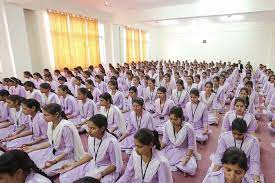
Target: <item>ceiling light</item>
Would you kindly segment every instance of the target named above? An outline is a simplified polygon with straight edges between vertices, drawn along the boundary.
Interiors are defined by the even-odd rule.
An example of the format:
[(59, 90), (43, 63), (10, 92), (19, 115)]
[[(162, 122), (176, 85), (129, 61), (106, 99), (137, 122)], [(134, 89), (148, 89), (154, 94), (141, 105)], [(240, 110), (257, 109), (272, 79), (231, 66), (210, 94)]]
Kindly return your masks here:
[(161, 25), (167, 26), (165, 25), (175, 25), (179, 24), (179, 21), (177, 20), (162, 20), (164, 21), (159, 21), (157, 22)]
[(227, 15), (229, 16), (224, 16), (220, 17), (220, 20), (224, 22), (229, 22), (240, 21), (244, 19), (244, 16), (242, 15)]

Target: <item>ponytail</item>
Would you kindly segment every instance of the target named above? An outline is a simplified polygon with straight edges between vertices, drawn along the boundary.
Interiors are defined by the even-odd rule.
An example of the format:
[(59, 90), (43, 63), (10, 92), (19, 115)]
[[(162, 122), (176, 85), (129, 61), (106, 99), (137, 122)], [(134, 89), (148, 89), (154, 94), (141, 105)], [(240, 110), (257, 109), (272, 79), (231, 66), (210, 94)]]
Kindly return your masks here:
[(152, 132), (154, 136), (153, 144), (156, 149), (159, 150), (161, 149), (161, 144), (159, 139), (159, 135), (157, 131), (156, 130), (152, 130)]
[(153, 130), (153, 131), (149, 129), (145, 128), (142, 128), (138, 130), (134, 136), (134, 138), (140, 142), (140, 143), (144, 145), (148, 145), (153, 144), (154, 148), (157, 148), (155, 149), (160, 150), (161, 146), (159, 139), (159, 136), (157, 131)]

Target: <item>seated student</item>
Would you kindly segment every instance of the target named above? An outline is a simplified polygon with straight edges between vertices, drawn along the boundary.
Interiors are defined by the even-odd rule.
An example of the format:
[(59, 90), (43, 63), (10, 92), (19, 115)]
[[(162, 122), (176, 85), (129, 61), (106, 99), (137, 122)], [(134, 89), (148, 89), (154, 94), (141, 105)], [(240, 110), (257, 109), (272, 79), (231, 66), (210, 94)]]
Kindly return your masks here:
[(155, 108), (155, 101), (157, 98), (157, 88), (155, 84), (155, 79), (151, 78), (148, 81), (148, 86), (145, 90), (144, 93), (145, 109), (151, 113), (153, 113), (153, 112)]
[(57, 93), (60, 98), (60, 102), (63, 110), (65, 113), (65, 114), (69, 121), (70, 121), (74, 123), (74, 125), (78, 125), (80, 122), (80, 117), (78, 105), (78, 101), (77, 100), (73, 95), (66, 85), (60, 85), (58, 88)]
[(155, 101), (155, 113), (152, 115), (153, 119), (153, 125), (154, 129), (158, 131), (159, 133), (163, 133), (165, 122), (169, 120), (169, 113), (171, 108), (175, 105), (173, 101), (169, 99), (168, 98), (166, 94), (166, 88), (162, 86), (157, 89), (158, 100), (157, 98)]
[(201, 91), (200, 96), (200, 101), (207, 105), (208, 115), (208, 122), (209, 124), (213, 124), (218, 125), (219, 120), (219, 116), (215, 110), (214, 112), (213, 105), (214, 105), (213, 103), (215, 96), (215, 94), (213, 90), (213, 83), (211, 82), (206, 82), (205, 85), (205, 91)]
[(108, 88), (107, 83), (105, 83), (100, 75), (96, 75), (95, 78), (95, 87), (99, 89), (101, 92), (102, 93), (108, 92)]
[(57, 87), (58, 89), (59, 84), (55, 79), (54, 81), (51, 74), (45, 74), (44, 77), (46, 82), (50, 84), (52, 89), (55, 91), (57, 91)]
[(27, 146), (35, 145), (36, 144), (40, 143), (46, 139), (47, 139), (47, 122), (44, 120), (43, 115), (40, 108), (40, 103), (34, 99), (26, 99), (21, 103), (22, 111), (25, 115), (27, 115), (31, 117), (30, 125), (30, 129), (22, 131), (22, 132), (12, 136), (6, 139), (7, 142), (6, 147), (10, 149), (17, 148), (21, 147), (22, 145)]
[(163, 135), (162, 144), (161, 148), (164, 155), (169, 161), (172, 171), (176, 171), (178, 169), (183, 172), (186, 177), (186, 174), (195, 175), (195, 173), (197, 166), (196, 158), (199, 158), (197, 153), (196, 142), (194, 131), (192, 125), (184, 121), (184, 117), (182, 108), (178, 106), (174, 106), (170, 111), (170, 120), (166, 122), (164, 131)]
[(153, 120), (151, 115), (148, 111), (144, 110), (144, 102), (142, 98), (136, 98), (132, 100), (133, 111), (131, 112), (129, 120), (127, 124), (127, 131), (123, 134), (122, 135), (119, 140), (121, 142), (123, 150), (124, 149), (132, 149), (134, 146), (134, 136), (137, 131), (141, 128), (144, 128), (153, 129)]
[(232, 99), (234, 100), (231, 101), (230, 108), (228, 109), (233, 110), (235, 109), (235, 102), (236, 98), (237, 98), (239, 97), (244, 99), (246, 103), (246, 110), (249, 104), (248, 89), (246, 87), (242, 87), (244, 88), (241, 88), (238, 96)]
[(232, 147), (232, 146), (237, 147), (244, 151), (249, 161), (248, 164), (249, 169), (248, 169), (246, 173), (248, 177), (249, 177), (256, 182), (260, 180), (261, 171), (260, 170), (260, 146), (258, 140), (254, 137), (247, 133), (247, 124), (244, 119), (241, 118), (237, 118), (233, 120), (232, 126), (232, 130), (227, 132), (222, 133), (220, 137), (219, 138), (217, 149), (212, 161), (214, 165), (212, 169), (213, 172), (220, 170), (221, 166), (221, 160), (224, 153), (227, 148)]
[(45, 120), (48, 124), (47, 137), (48, 135), (48, 141), (38, 145), (34, 146), (27, 146), (24, 148), (25, 152), (28, 152), (32, 160), (36, 163), (38, 167), (43, 168), (47, 174), (47, 175), (52, 176), (59, 174), (59, 169), (68, 163), (72, 162), (77, 161), (84, 157), (85, 153), (80, 137), (76, 128), (72, 122), (68, 121), (66, 117), (64, 112), (62, 111), (62, 107), (58, 104), (53, 103), (47, 105), (43, 108), (43, 112)]
[(90, 177), (86, 176), (86, 177), (81, 178), (73, 182), (74, 183), (99, 183), (101, 182), (97, 179)]
[(11, 94), (14, 95), (18, 95), (22, 97), (26, 98), (26, 93), (25, 88), (21, 85), (23, 85), (20, 80), (14, 77), (11, 77), (10, 79), (10, 83), (9, 85), (13, 87), (13, 90)]
[(122, 112), (127, 123), (130, 119), (130, 115), (132, 110), (132, 101), (139, 96), (136, 95), (138, 95), (137, 92), (138, 92), (136, 87), (135, 86), (131, 86), (129, 89), (128, 96), (124, 101), (124, 110), (123, 108)]
[(71, 182), (85, 176), (89, 176), (95, 178), (99, 180), (103, 183), (114, 183), (119, 176), (122, 170), (123, 164), (120, 146), (116, 138), (113, 134), (109, 132), (107, 126), (108, 126), (107, 119), (104, 115), (100, 114), (95, 114), (87, 123), (89, 129), (88, 146), (88, 150), (89, 154), (87, 154), (82, 158), (78, 161), (70, 163), (64, 166), (61, 170), (61, 174), (59, 179), (61, 183), (66, 183)]
[(218, 76), (216, 76), (212, 79), (214, 94), (215, 92), (215, 97), (213, 103), (213, 109), (218, 113), (223, 113), (225, 110), (225, 94), (223, 89), (219, 84), (219, 80), (220, 80)]
[(166, 88), (167, 92), (167, 96), (170, 98), (172, 94), (172, 92), (175, 88), (176, 90), (176, 85), (175, 81), (171, 79), (171, 77), (170, 73), (166, 73), (164, 76), (164, 81), (162, 85), (163, 86)]
[(9, 95), (6, 100), (8, 108), (9, 108), (9, 121), (4, 123), (0, 126), (0, 144), (2, 141), (3, 145), (6, 145), (4, 144), (15, 136), (19, 134), (24, 131), (29, 129), (30, 119), (30, 117), (26, 115), (22, 112), (21, 103), (25, 98), (23, 98), (17, 95)]
[(45, 106), (51, 103), (55, 103), (60, 104), (60, 100), (59, 98), (54, 92), (51, 88), (50, 84), (48, 83), (42, 83), (40, 86), (40, 90), (43, 95), (43, 99), (41, 105), (44, 106)]
[(33, 80), (32, 80), (34, 83), (36, 88), (39, 88), (41, 84), (45, 82), (42, 77), (40, 73), (34, 73), (33, 76)]
[(0, 90), (0, 128), (1, 130), (1, 126), (6, 123), (9, 123), (7, 122), (9, 118), (9, 109), (6, 102), (7, 97), (10, 95), (8, 91), (4, 89)]
[(193, 88), (197, 88), (197, 84), (194, 83), (194, 80), (192, 75), (191, 75), (187, 76), (187, 77), (185, 85), (185, 88), (188, 93), (189, 95), (190, 93), (190, 92)]
[(248, 169), (248, 161), (246, 156), (244, 152), (238, 148), (236, 147), (230, 147), (223, 153), (221, 161), (222, 167), (223, 168), (216, 172), (209, 172), (204, 179), (202, 183), (251, 183), (250, 179), (246, 177), (246, 173)]
[(97, 88), (95, 86), (93, 81), (89, 79), (87, 80), (86, 80), (85, 84), (86, 88), (90, 91), (93, 97), (93, 101), (95, 102), (97, 106), (100, 106), (100, 99), (101, 91)]
[(138, 93), (138, 97), (144, 98), (143, 97), (143, 88), (141, 84), (140, 83), (140, 78), (137, 76), (133, 76), (132, 82), (131, 86), (135, 86), (136, 87), (138, 92), (136, 93)]
[(16, 150), (12, 150), (7, 152), (6, 152), (0, 156), (0, 172), (1, 182), (10, 183), (51, 183), (54, 182), (50, 180), (45, 173), (41, 171), (24, 151)]
[(100, 107), (99, 113), (105, 115), (107, 119), (108, 123), (108, 128), (110, 132), (114, 132), (118, 137), (122, 135), (121, 134), (125, 133), (126, 129), (126, 123), (124, 119), (123, 115), (119, 108), (113, 105), (112, 102), (112, 98), (110, 94), (108, 93), (103, 93), (100, 97), (101, 109)]
[(245, 86), (248, 90), (249, 102), (249, 106), (247, 107), (247, 111), (255, 115), (256, 119), (259, 119), (261, 117), (260, 113), (259, 96), (257, 92), (253, 89), (253, 82), (251, 81), (247, 81), (245, 84)]
[(79, 88), (81, 88), (85, 87), (85, 83), (82, 78), (83, 77), (77, 76), (75, 76), (73, 82), (74, 90), (72, 92), (74, 95), (75, 97), (77, 94), (77, 92)]
[(28, 93), (27, 94), (27, 99), (33, 98), (35, 99), (41, 104), (43, 100), (43, 96), (41, 92), (39, 91), (41, 90), (37, 90), (35, 87), (34, 83), (30, 81), (26, 81), (24, 84), (25, 89)]
[(95, 103), (93, 100), (93, 97), (90, 91), (86, 88), (80, 88), (78, 91), (77, 100), (78, 98), (78, 107), (80, 111), (80, 124), (76, 126), (79, 130), (81, 132), (85, 131), (86, 128), (87, 130), (86, 122), (93, 116), (98, 113), (96, 104)]
[(273, 115), (272, 122), (270, 122), (266, 125), (268, 125), (268, 130), (269, 130), (271, 134), (275, 134), (275, 113), (273, 113)]
[(273, 94), (270, 101), (269, 101), (266, 112), (268, 119), (271, 121), (273, 117), (273, 115), (275, 112), (275, 93), (273, 93)]
[(222, 132), (229, 131), (231, 131), (232, 125), (233, 120), (237, 118), (241, 118), (245, 120), (247, 124), (248, 128), (247, 132), (250, 133), (254, 134), (258, 127), (258, 125), (255, 118), (253, 114), (246, 112), (246, 102), (244, 98), (241, 98), (239, 97), (235, 99), (235, 110), (231, 110), (226, 113), (223, 120), (222, 128)]
[(72, 84), (72, 82), (67, 82), (67, 79), (63, 76), (62, 76), (58, 78), (58, 81), (59, 85), (64, 85), (68, 86), (68, 87), (72, 93), (73, 91), (74, 93), (74, 88)]
[(113, 80), (110, 80), (108, 84), (109, 84), (110, 93), (112, 97), (113, 101), (113, 105), (117, 106), (120, 110), (123, 110), (124, 104), (124, 99), (123, 94), (122, 92), (118, 90), (118, 86), (117, 81)]
[(159, 137), (157, 131), (152, 131), (148, 129), (141, 128), (137, 132), (134, 137), (135, 148), (132, 153), (130, 157), (124, 174), (116, 183), (138, 183), (142, 182), (147, 183), (173, 183), (172, 173), (171, 172), (169, 163), (167, 159), (163, 156), (161, 152), (159, 152), (161, 146), (159, 141)]
[(170, 98), (174, 101), (175, 105), (182, 107), (184, 109), (186, 105), (186, 104), (189, 100), (189, 93), (185, 90), (184, 85), (184, 84), (183, 80), (179, 79), (176, 82), (176, 90), (175, 88), (172, 92), (172, 97)]
[(190, 92), (190, 103), (189, 101), (186, 105), (185, 112), (186, 121), (192, 125), (194, 129), (195, 133), (196, 139), (198, 142), (204, 142), (208, 140), (208, 136), (210, 132), (208, 128), (208, 114), (207, 107), (203, 102), (199, 101), (199, 92), (197, 89), (193, 88)]

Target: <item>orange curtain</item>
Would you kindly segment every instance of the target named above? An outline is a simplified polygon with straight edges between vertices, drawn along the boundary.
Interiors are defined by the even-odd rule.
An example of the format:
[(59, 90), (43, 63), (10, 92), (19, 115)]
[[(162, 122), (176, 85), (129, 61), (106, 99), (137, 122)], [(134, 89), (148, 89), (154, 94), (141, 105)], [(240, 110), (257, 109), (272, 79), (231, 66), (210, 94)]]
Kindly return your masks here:
[(69, 42), (69, 33), (68, 28), (67, 15), (58, 13), (49, 12), (48, 14), (50, 22), (50, 26), (52, 41), (53, 53), (54, 51), (55, 67), (57, 69), (61, 69), (65, 66), (70, 67), (72, 66)]
[(99, 41), (98, 26), (98, 22), (97, 20), (93, 20), (89, 19), (88, 21), (87, 19), (87, 28), (88, 34), (87, 32), (88, 38), (88, 46), (90, 62), (90, 65), (97, 66), (101, 63), (100, 58)]
[(134, 52), (133, 54), (134, 49), (133, 34), (133, 29), (131, 28), (126, 27), (126, 61), (127, 63), (131, 63), (134, 59)]
[(134, 32), (134, 40), (135, 54), (135, 61), (137, 62), (141, 61), (140, 52), (140, 35), (139, 33), (141, 32), (137, 29), (135, 29)]
[(141, 30), (142, 38), (142, 61), (145, 61), (146, 60), (147, 50), (147, 43), (146, 36), (146, 32), (142, 31)]
[(89, 65), (88, 55), (87, 48), (87, 39), (86, 34), (87, 36), (86, 29), (86, 21), (85, 19), (80, 17), (76, 17), (72, 15), (69, 16), (70, 20), (70, 34), (69, 32), (70, 43), (71, 60), (72, 60), (71, 66), (75, 67), (80, 66), (84, 67), (82, 68), (87, 68)]

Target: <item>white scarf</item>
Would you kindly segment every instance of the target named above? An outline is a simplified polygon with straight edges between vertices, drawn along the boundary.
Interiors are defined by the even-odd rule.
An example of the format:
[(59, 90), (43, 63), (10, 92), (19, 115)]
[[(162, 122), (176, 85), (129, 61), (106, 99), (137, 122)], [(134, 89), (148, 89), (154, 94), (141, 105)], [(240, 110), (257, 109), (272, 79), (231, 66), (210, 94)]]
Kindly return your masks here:
[[(229, 118), (230, 126), (232, 126), (232, 123), (235, 118), (236, 120), (237, 115), (236, 111), (232, 111), (228, 113), (229, 117), (228, 115)], [(249, 113), (245, 113), (243, 117), (244, 121), (245, 120), (247, 124), (247, 126), (249, 126), (251, 121), (252, 121), (252, 115)]]
[[(189, 101), (186, 105), (186, 109), (187, 115), (189, 119), (190, 122), (190, 119), (193, 123), (197, 122), (202, 115), (204, 111), (204, 106), (206, 105), (201, 102), (198, 103), (196, 107), (192, 107), (192, 103), (190, 102)], [(193, 113), (194, 115), (194, 120), (193, 117)]]
[(108, 118), (107, 120), (109, 121), (108, 119), (114, 119), (114, 115), (115, 111), (119, 116), (119, 120), (115, 123), (117, 123), (118, 129), (122, 134), (126, 132), (126, 123), (124, 117), (122, 113), (116, 106), (112, 105), (111, 105), (108, 112), (106, 111), (105, 107), (101, 107), (100, 109), (100, 113), (107, 117), (108, 114)]
[(201, 101), (207, 105), (208, 106), (212, 103), (215, 97), (215, 93), (212, 93), (209, 98), (206, 98), (206, 92), (204, 91), (202, 91), (200, 95), (201, 99)]
[(54, 148), (58, 148), (60, 146), (62, 135), (62, 131), (65, 126), (70, 128), (73, 134), (74, 152), (74, 157), (75, 161), (77, 161), (81, 159), (85, 154), (85, 153), (81, 139), (77, 130), (73, 123), (67, 120), (63, 119), (62, 119), (56, 127), (57, 128), (53, 129), (53, 124), (51, 121), (48, 125), (47, 135), (49, 140), (50, 145), (54, 145)]
[[(187, 130), (191, 128), (194, 133), (193, 126), (187, 122), (184, 122), (184, 124), (180, 130), (176, 135), (175, 137), (174, 132), (174, 128), (170, 120), (166, 122), (165, 127), (167, 129), (169, 141), (170, 140), (176, 147), (181, 145), (183, 143), (187, 136)], [(201, 156), (197, 151), (197, 145), (196, 140), (194, 137), (194, 148), (193, 152), (194, 156), (197, 160), (201, 160)], [(195, 136), (195, 134), (193, 135)]]
[(183, 102), (187, 94), (187, 91), (186, 90), (182, 90), (180, 93), (180, 96), (177, 95), (178, 90), (176, 89), (172, 91), (172, 98), (173, 100), (176, 104), (179, 103)]
[[(100, 147), (99, 146), (100, 140), (89, 136), (88, 140), (89, 150), (93, 158), (93, 163), (94, 163), (99, 162), (103, 160), (106, 154), (109, 147), (110, 143), (113, 143), (114, 147), (115, 159), (116, 172), (119, 173), (121, 172), (123, 167), (123, 163), (120, 145), (117, 140), (114, 136), (106, 132), (105, 131), (105, 135), (102, 137), (102, 141)], [(96, 158), (96, 162), (95, 161), (95, 153), (97, 153)], [(97, 150), (98, 148), (98, 152), (96, 152)]]
[(145, 97), (146, 95), (145, 99), (146, 101), (148, 96), (148, 100), (150, 101), (151, 104), (156, 98), (157, 94), (157, 90), (156, 86), (154, 90), (152, 93), (149, 87), (147, 87), (145, 91)]

